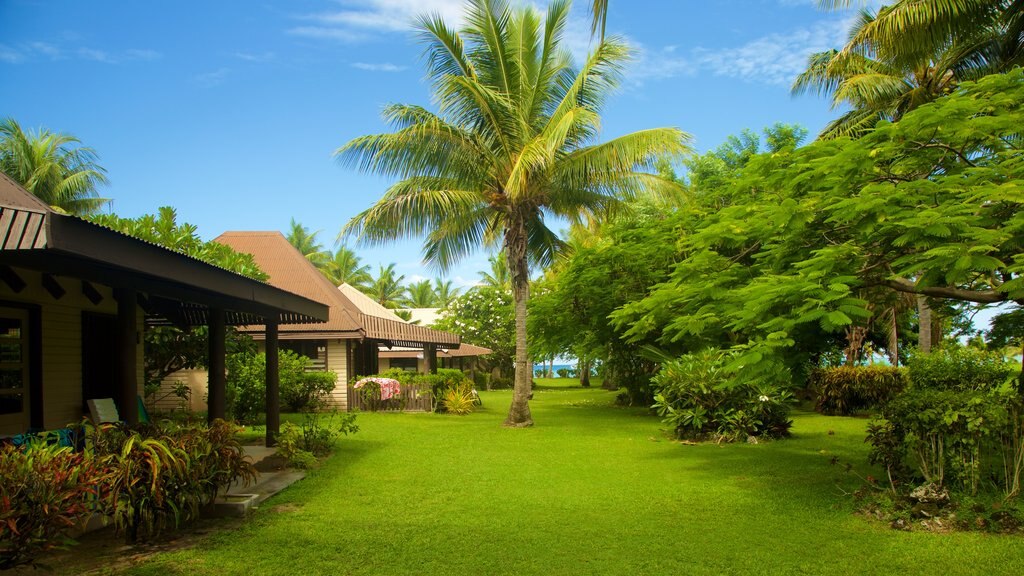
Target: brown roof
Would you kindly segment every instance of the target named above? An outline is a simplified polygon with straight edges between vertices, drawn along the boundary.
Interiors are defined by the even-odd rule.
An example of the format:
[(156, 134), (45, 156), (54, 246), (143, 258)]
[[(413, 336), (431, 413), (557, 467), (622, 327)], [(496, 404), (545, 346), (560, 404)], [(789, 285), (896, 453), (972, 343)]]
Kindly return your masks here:
[[(280, 330), (283, 338), (286, 332), (302, 332), (314, 337), (353, 338), (367, 338), (384, 341), (393, 345), (407, 345), (416, 347), (425, 343), (432, 343), (447, 348), (459, 348), (460, 341), (457, 335), (363, 313), (343, 292), (339, 290), (279, 232), (264, 232), (232, 231), (217, 237), (215, 241), (229, 246), (238, 251), (251, 254), (260, 268), (269, 275), (270, 284), (326, 304), (330, 309), (328, 323), (315, 326), (301, 326), (281, 325)], [(252, 327), (250, 331), (257, 332), (262, 331), (260, 327)]]

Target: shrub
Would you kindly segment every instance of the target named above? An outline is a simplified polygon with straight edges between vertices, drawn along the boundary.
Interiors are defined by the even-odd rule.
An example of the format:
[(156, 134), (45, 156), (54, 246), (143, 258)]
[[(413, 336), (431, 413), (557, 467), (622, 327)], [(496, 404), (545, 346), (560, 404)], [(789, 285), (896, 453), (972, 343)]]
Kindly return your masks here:
[(39, 440), (30, 442), (23, 447), (8, 445), (0, 447), (0, 571), (24, 564), (33, 564), (38, 555), (49, 550), (66, 547), (73, 542), (68, 537), (68, 531), (83, 522), (92, 513), (88, 503), (97, 495), (96, 485), (102, 471), (82, 453), (75, 453), (70, 448), (57, 446)]
[(445, 412), (458, 415), (465, 415), (472, 412), (475, 401), (475, 396), (472, 388), (468, 381), (460, 385), (448, 388), (444, 390), (441, 402), (443, 408)]
[(841, 366), (813, 370), (811, 374), (811, 388), (816, 397), (816, 410), (824, 414), (833, 415), (849, 415), (857, 411), (877, 407), (888, 401), (906, 388), (907, 384), (906, 371), (900, 368), (888, 366)]
[(729, 355), (724, 351), (710, 349), (697, 353), (689, 354), (665, 364), (652, 381), (656, 393), (653, 408), (680, 438), (734, 440), (759, 436), (776, 438), (788, 436), (792, 422), (788, 417), (792, 394), (773, 385), (750, 383), (732, 387), (726, 386), (732, 375), (726, 366)]
[(495, 390), (512, 389), (514, 386), (514, 381), (512, 378), (496, 377), (492, 376), (489, 381), (490, 389)]
[(1019, 374), (1019, 365), (1008, 363), (1001, 354), (969, 347), (956, 346), (951, 348), (938, 350), (929, 354), (913, 353), (908, 361), (909, 381), (915, 389), (961, 390), (992, 390)]
[(1010, 381), (993, 390), (969, 390), (927, 389), (911, 390), (892, 400), (869, 428), (870, 459), (885, 466), (895, 492), (898, 484), (911, 485), (922, 481), (942, 487), (948, 486), (962, 493), (976, 495), (988, 483), (997, 490), (1001, 489), (1007, 499), (1019, 497), (1024, 470), (1024, 403)]
[[(266, 357), (264, 353), (246, 352), (227, 356), (227, 373), (226, 398), (228, 412), (240, 423), (259, 423), (260, 415), (265, 411), (266, 397)], [(327, 371), (309, 371), (310, 359), (287, 350), (280, 350), (279, 357), (280, 400), (285, 410), (295, 412), (309, 409), (318, 398), (331, 392), (336, 385), (336, 373)]]
[(320, 412), (310, 412), (305, 414), (301, 426), (288, 422), (282, 425), (280, 433), (277, 437), (278, 447), (277, 453), (286, 459), (291, 467), (306, 469), (315, 467), (317, 457), (329, 454), (336, 442), (341, 436), (358, 432), (359, 428), (355, 423), (356, 414), (334, 410), (328, 413)]
[(108, 424), (98, 426), (93, 436), (94, 457), (105, 473), (100, 485), (99, 509), (113, 519), (115, 529), (124, 534), (128, 543), (158, 535), (164, 528), (179, 525), (197, 517), (202, 506), (210, 502), (220, 490), (241, 479), (248, 483), (256, 477), (251, 461), (246, 459), (235, 437), (238, 428), (219, 419), (210, 426), (167, 426)]
[(569, 378), (570, 376), (570, 370), (567, 368), (560, 368), (556, 370), (556, 374), (557, 374), (559, 378)]

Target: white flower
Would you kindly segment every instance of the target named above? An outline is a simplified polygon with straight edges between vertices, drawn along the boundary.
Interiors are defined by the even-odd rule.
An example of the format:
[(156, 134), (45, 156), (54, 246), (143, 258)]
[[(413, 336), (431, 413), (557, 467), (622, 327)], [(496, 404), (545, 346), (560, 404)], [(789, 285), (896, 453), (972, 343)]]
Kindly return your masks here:
[(758, 399), (762, 402), (767, 402), (771, 399), (768, 396), (764, 395), (760, 395)]

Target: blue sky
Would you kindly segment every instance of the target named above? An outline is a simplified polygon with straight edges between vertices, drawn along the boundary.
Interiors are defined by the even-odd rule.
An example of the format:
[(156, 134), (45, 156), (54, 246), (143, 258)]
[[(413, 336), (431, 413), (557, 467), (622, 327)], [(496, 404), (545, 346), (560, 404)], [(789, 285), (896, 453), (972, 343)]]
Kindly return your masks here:
[[(226, 230), (287, 230), (291, 217), (318, 231), (324, 244), (331, 247), (341, 226), (379, 197), (389, 182), (342, 167), (332, 157), (333, 151), (354, 137), (387, 130), (378, 115), (383, 105), (394, 102), (431, 104), (417, 41), (408, 23), (418, 12), (437, 11), (456, 22), (462, 11), (461, 0), (124, 1), (0, 0), (0, 116), (10, 116), (27, 128), (43, 127), (73, 134), (98, 152), (111, 180), (103, 194), (114, 199), (113, 211), (131, 218), (170, 204), (208, 240)], [(728, 135), (780, 122), (799, 123), (815, 134), (834, 114), (826, 100), (813, 96), (791, 97), (788, 88), (810, 53), (841, 45), (851, 13), (818, 11), (816, 0), (612, 0), (607, 32), (625, 36), (638, 52), (620, 91), (603, 113), (605, 138), (644, 128), (676, 125), (694, 136), (698, 151), (716, 148)], [(355, 247), (371, 267), (392, 262), (409, 279), (436, 275), (420, 263), (418, 241), (374, 249)], [(567, 41), (577, 55), (586, 54), (589, 38), (587, 0), (577, 0)], [(462, 286), (475, 281), (488, 255), (480, 251), (448, 275)]]

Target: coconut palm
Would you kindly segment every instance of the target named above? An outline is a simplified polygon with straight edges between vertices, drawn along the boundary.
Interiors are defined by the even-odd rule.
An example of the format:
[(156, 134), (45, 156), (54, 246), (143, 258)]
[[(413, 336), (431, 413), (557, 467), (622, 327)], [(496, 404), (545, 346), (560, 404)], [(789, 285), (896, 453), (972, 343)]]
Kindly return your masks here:
[(431, 281), (425, 278), (424, 280), (410, 284), (405, 289), (405, 295), (402, 301), (403, 306), (410, 308), (432, 308), (437, 306), (437, 298)]
[(425, 236), (424, 259), (442, 271), (477, 248), (500, 245), (510, 271), (516, 315), (516, 357), (515, 388), (506, 426), (532, 425), (528, 401), (531, 379), (526, 330), (526, 320), (530, 266), (548, 264), (562, 242), (545, 224), (549, 217), (578, 221), (583, 214), (603, 214), (619, 206), (618, 197), (634, 195), (645, 188), (676, 186), (649, 172), (659, 156), (687, 153), (688, 135), (675, 128), (645, 130), (597, 144), (602, 104), (617, 85), (630, 52), (619, 38), (603, 40), (578, 70), (562, 43), (570, 6), (568, 0), (554, 0), (544, 19), (530, 6), (511, 8), (505, 0), (471, 0), (467, 5), (465, 29), (456, 33), (439, 16), (421, 17), (417, 25), (425, 42), (428, 73), (439, 109), (437, 113), (415, 105), (390, 105), (383, 113), (396, 132), (358, 137), (337, 150), (338, 157), (362, 170), (399, 178), (376, 204), (352, 219), (344, 229), (370, 245), (402, 238)]
[(353, 250), (342, 244), (323, 266), (322, 271), (335, 286), (345, 283), (361, 290), (369, 285), (372, 280), (369, 265), (361, 265), (361, 259)]
[(605, 37), (605, 33), (607, 18), (608, 4), (608, 0), (593, 0), (591, 8), (592, 19), (591, 32), (592, 36), (599, 34), (599, 38), (602, 42)]
[(79, 215), (95, 214), (111, 201), (98, 195), (97, 187), (107, 183), (104, 169), (97, 164), (97, 156), (93, 149), (81, 146), (76, 137), (61, 133), (54, 133), (44, 129), (25, 132), (15, 120), (8, 118), (0, 121), (0, 170), (48, 205), (67, 213)]
[[(853, 33), (844, 51), (877, 52), (884, 54), (891, 62), (909, 65), (924, 61), (954, 45), (964, 48), (966, 55), (958, 70), (960, 79), (972, 79), (989, 73), (1004, 72), (1024, 62), (1024, 3), (1013, 0), (898, 0), (891, 5), (882, 7), (872, 21)], [(822, 0), (821, 5), (828, 10), (850, 6), (851, 0)]]
[(364, 292), (372, 297), (380, 304), (389, 308), (397, 308), (405, 289), (402, 284), (405, 277), (401, 275), (396, 276), (395, 268), (396, 264), (392, 263), (386, 267), (380, 264), (378, 276), (370, 284)]
[(440, 278), (434, 278), (434, 291), (436, 298), (436, 307), (446, 307), (454, 298), (458, 296), (461, 290), (458, 288), (453, 287), (453, 284), (451, 280), (443, 280)]
[(321, 231), (312, 232), (306, 227), (297, 222), (292, 218), (290, 222), (290, 230), (287, 236), (288, 242), (292, 245), (310, 261), (319, 268), (325, 267), (330, 257), (329, 253), (324, 250), (322, 245), (318, 243), (316, 238)]
[[(843, 48), (810, 55), (807, 69), (793, 83), (794, 94), (812, 91), (831, 96), (833, 107), (845, 107), (850, 109), (826, 127), (818, 137), (858, 136), (871, 129), (880, 120), (897, 121), (908, 111), (950, 93), (961, 82), (995, 72), (1001, 72), (1024, 62), (1021, 45), (1024, 20), (1020, 10), (1024, 3), (999, 0), (901, 0), (875, 13), (862, 9), (850, 33), (850, 40)], [(821, 3), (828, 8), (848, 5), (850, 0), (827, 0)]]

